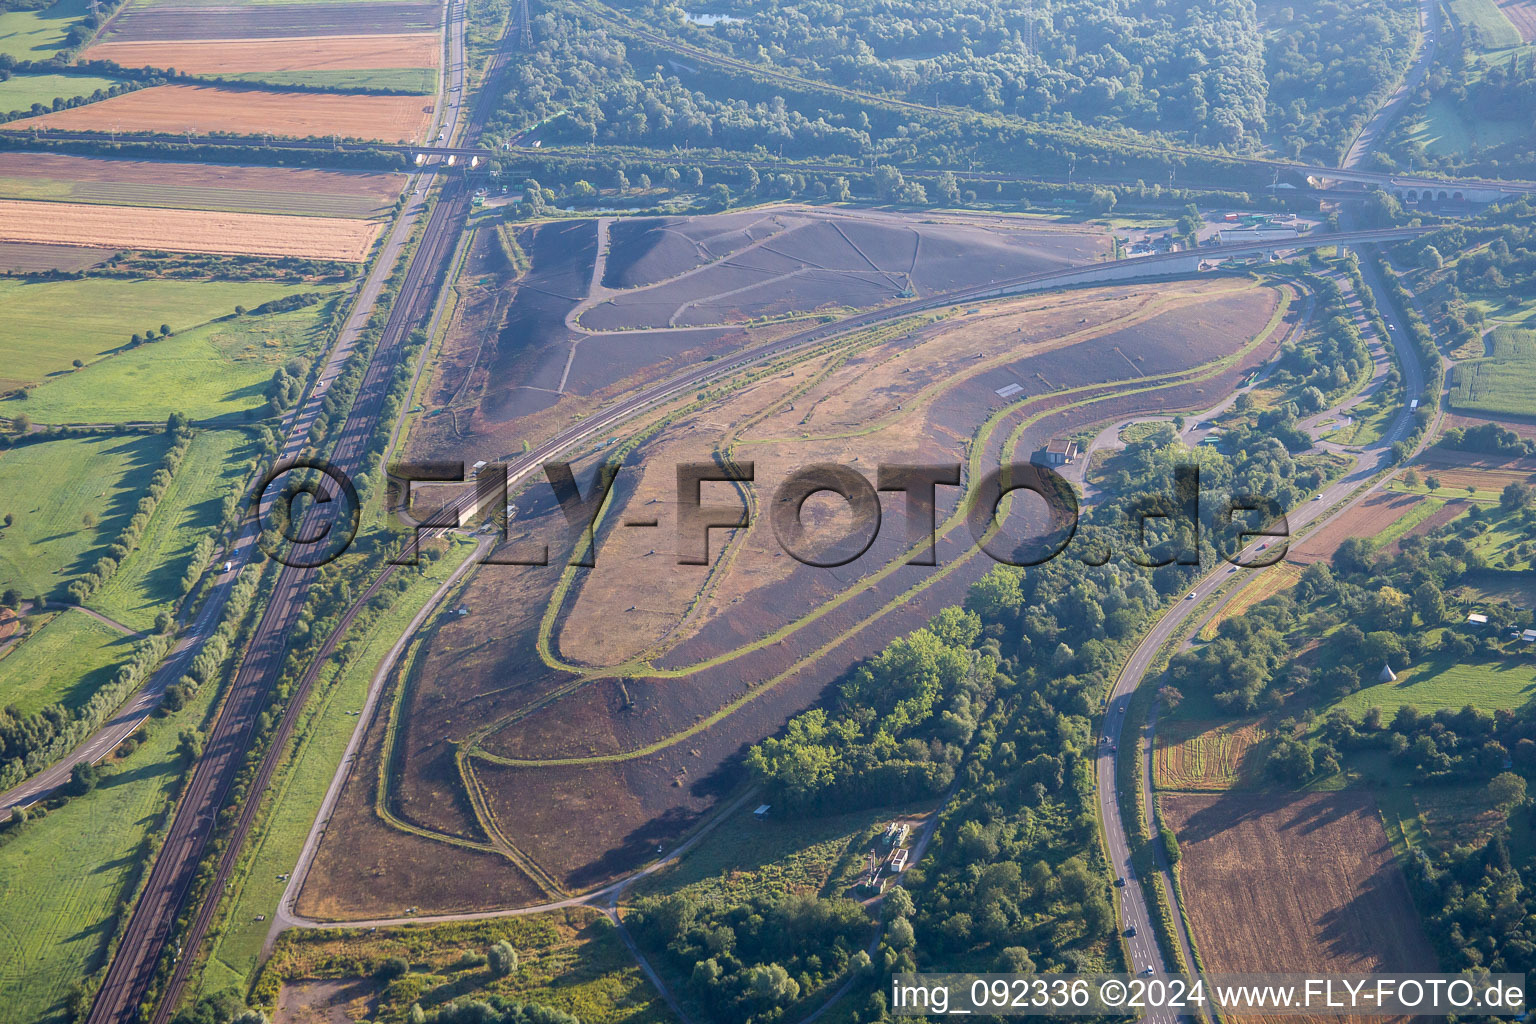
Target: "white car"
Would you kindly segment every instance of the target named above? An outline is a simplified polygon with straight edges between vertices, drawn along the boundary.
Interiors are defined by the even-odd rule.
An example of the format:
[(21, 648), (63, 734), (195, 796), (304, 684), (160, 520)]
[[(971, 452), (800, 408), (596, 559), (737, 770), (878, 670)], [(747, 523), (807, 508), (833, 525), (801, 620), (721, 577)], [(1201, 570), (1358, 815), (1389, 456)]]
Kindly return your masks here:
[(1143, 976), (1150, 976), (1154, 974), (1154, 969), (1152, 965), (1147, 965), (1142, 972), (1141, 972)]

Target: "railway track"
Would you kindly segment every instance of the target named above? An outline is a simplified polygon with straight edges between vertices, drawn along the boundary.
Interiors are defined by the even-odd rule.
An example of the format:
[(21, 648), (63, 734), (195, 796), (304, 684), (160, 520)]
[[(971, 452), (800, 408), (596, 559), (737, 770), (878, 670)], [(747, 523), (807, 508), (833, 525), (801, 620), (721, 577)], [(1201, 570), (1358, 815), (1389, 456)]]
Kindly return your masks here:
[[(139, 1019), (169, 944), (175, 939), (178, 953), (151, 1021), (163, 1024), (174, 1010), (227, 883), (286, 740), (320, 667), (363, 606), (356, 602), (317, 653), (288, 702), (273, 743), (262, 762), (217, 865), (210, 891), (182, 930), (178, 927), (205, 853), (245, 759), (256, 720), (269, 702), (289, 647), (288, 639), (314, 578), (310, 569), (285, 565), (279, 576), (181, 801), (87, 1019), (88, 1024), (128, 1024)], [(449, 179), (433, 208), (347, 418), (332, 450), (331, 463), (351, 477), (361, 471), (408, 337), (433, 309), (440, 279), (455, 248), (471, 206), (463, 180)], [(466, 128), (467, 137), (476, 138), (491, 108), (493, 89), (482, 92)], [(487, 76), (493, 79), (505, 64), (505, 53)], [(387, 574), (368, 589), (367, 597), (377, 592)], [(454, 5), (460, 19), (463, 5)]]

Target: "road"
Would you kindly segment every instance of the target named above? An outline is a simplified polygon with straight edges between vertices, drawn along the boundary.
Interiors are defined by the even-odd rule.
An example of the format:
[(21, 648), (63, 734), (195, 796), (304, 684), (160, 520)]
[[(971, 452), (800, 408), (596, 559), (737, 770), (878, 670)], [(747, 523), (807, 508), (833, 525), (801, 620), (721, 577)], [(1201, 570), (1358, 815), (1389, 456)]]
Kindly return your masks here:
[(1358, 169), (1426, 76), (1435, 59), (1438, 43), (1438, 20), (1435, 0), (1419, 0), (1418, 14), (1419, 20), (1420, 45), (1413, 61), (1394, 91), (1375, 112), (1351, 144), (1341, 164), (1343, 168)]
[[(1212, 615), (1241, 590), (1241, 584), (1263, 569), (1245, 570), (1230, 566), (1208, 574), (1154, 625), (1124, 664), (1109, 697), (1095, 769), (1107, 847), (1113, 871), (1127, 881), (1120, 894), (1124, 924), (1136, 931), (1127, 941), (1135, 971), (1150, 967), (1158, 974), (1172, 974), (1169, 962), (1156, 942), (1143, 888), (1148, 880), (1133, 875), (1132, 847), (1121, 809), (1128, 796), (1119, 789), (1116, 772), (1118, 746), (1127, 739), (1138, 744), (1137, 756), (1144, 758), (1141, 789), (1133, 798), (1141, 802), (1155, 836), (1158, 826), (1152, 812), (1151, 750), (1153, 738), (1150, 723), (1144, 735), (1125, 736), (1126, 714), (1134, 691), (1142, 684), (1167, 645), (1187, 627), (1194, 615)], [(1291, 535), (1345, 513), (1381, 486), (1380, 474), (1392, 464), (1392, 444), (1411, 435), (1414, 418), (1405, 405), (1381, 440), (1361, 451), (1352, 470), (1322, 490), (1320, 500), (1311, 501), (1288, 514)], [(1417, 395), (1423, 389), (1424, 373), (1411, 342), (1402, 329), (1400, 315), (1388, 314), (1389, 337), (1403, 371), (1405, 395)], [(1188, 967), (1194, 969), (1182, 918), (1174, 906), (1175, 929)], [(1379, 310), (1393, 309), (1380, 285), (1367, 276)], [(1171, 874), (1164, 863), (1161, 882), (1171, 902), (1174, 894)], [(1202, 607), (1206, 599), (1229, 585), (1212, 606)], [(1147, 1019), (1167, 1024), (1173, 1015), (1152, 1015)], [(1257, 543), (1246, 550), (1246, 561), (1258, 553)], [(1387, 367), (1378, 361), (1375, 373), (1384, 374)]]

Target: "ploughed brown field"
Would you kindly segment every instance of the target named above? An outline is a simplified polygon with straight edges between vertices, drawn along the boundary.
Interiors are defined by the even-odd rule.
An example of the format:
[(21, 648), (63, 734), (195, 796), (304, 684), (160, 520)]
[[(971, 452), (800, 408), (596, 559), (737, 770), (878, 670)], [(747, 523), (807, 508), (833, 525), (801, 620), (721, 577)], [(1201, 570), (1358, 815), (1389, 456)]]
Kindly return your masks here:
[(304, 35), (323, 36), (366, 34), (400, 34), (431, 31), (441, 27), (444, 4), (404, 2), (378, 3), (267, 3), (224, 5), (158, 3), (125, 5), (111, 18), (101, 34), (103, 41), (274, 38)]
[(258, 166), (245, 166), (103, 158), (46, 153), (0, 152), (0, 179), (42, 179), (65, 184), (86, 182), (95, 183), (159, 185), (173, 183), (178, 186), (217, 188), (245, 191), (365, 196), (387, 204), (393, 203), (403, 187), (404, 175), (364, 171), (344, 171)]
[(90, 47), (81, 57), (85, 60), (108, 60), (129, 68), (173, 68), (186, 73), (212, 75), (252, 72), (434, 67), (440, 64), (441, 38), (438, 33), (415, 33), (407, 34), (369, 34), (345, 36), (306, 36), (264, 39), (161, 40), (105, 42)]
[(4, 124), (4, 130), (26, 131), (38, 126), (67, 130), (167, 133), (227, 133), (241, 135), (269, 134), (296, 137), (328, 136), (408, 143), (419, 139), (431, 121), (432, 101), (425, 97), (324, 94), (294, 91), (250, 90), (187, 85), (162, 85), (139, 90), (98, 102)]
[(1498, 6), (1508, 19), (1518, 30), (1524, 42), (1529, 43), (1536, 41), (1536, 0), (1498, 0)]
[(67, 245), (0, 242), (0, 272), (36, 273), (51, 270), (80, 271), (104, 262), (116, 251)]
[(378, 222), (350, 219), (251, 214), (0, 200), (0, 242), (49, 243), (117, 249), (143, 249), (207, 253), (307, 257), (362, 262), (379, 228)]
[[(961, 525), (943, 531), (935, 568), (906, 565), (906, 529), (893, 511), (867, 554), (837, 569), (812, 569), (776, 552), (765, 515), (772, 489), (788, 470), (807, 461), (830, 460), (868, 476), (879, 461), (964, 461), (967, 442), (992, 420), (975, 450), (983, 468), (1031, 451), (1052, 436), (1130, 415), (1205, 407), (1273, 353), (1303, 305), (1252, 281), (1216, 279), (1030, 296), (884, 324), (861, 346), (804, 356), (697, 404), (693, 393), (614, 431), (617, 437), (647, 436), (628, 456), (600, 530), (598, 569), (578, 573), (566, 593), (556, 590), (570, 546), (543, 480), (517, 496), (513, 538), (550, 544), (550, 566), (485, 565), (449, 603), (467, 613), (441, 617), (415, 657), (401, 699), (386, 806), (409, 832), (376, 816), (372, 772), (356, 773), (321, 845), (300, 906), (352, 919), (393, 906), (462, 906), (485, 882), (466, 882), (463, 894), (411, 875), (436, 845), (465, 866), (484, 850), (543, 899), (594, 888), (641, 865), (701, 820), (740, 782), (740, 752), (819, 699), (839, 672), (964, 596), (967, 585), (992, 566)], [(592, 291), (600, 250), (589, 223), (544, 225), (524, 235), (533, 269), (511, 305), (466, 283), (495, 264), (482, 253), (472, 258), (460, 288), (491, 322), (455, 322), (435, 394), (454, 414), (427, 419), (412, 435), (411, 457), (475, 460), (505, 451), (504, 427), (536, 443), (558, 418), (485, 411), (490, 397), (535, 379), (555, 409), (591, 409), (560, 394), (572, 355), (599, 341), (620, 342), (625, 361), (597, 383), (610, 392), (646, 379), (646, 364), (666, 363), (675, 331), (573, 332), (567, 317)], [(758, 464), (752, 528), (713, 532), (711, 566), (676, 566), (673, 466), (724, 449)], [(582, 452), (575, 468), (584, 489), (594, 464), (617, 449), (601, 443)], [(840, 511), (811, 503), (812, 528), (838, 527)], [(941, 523), (953, 509), (957, 489), (941, 489)], [(620, 522), (658, 517), (658, 529), (623, 529)], [(537, 647), (552, 602), (546, 662)], [(705, 501), (740, 501), (722, 484)], [(351, 850), (378, 850), (361, 872)], [(518, 317), (524, 295), (538, 301)]]
[(1292, 546), (1286, 556), (1289, 561), (1301, 564), (1330, 561), (1337, 548), (1350, 538), (1373, 538), (1412, 510), (1422, 499), (1421, 495), (1393, 492), (1377, 491)]
[[(1220, 794), (1161, 794), (1162, 809), (1178, 838), (1181, 854), (1180, 877), (1194, 937), (1208, 972), (1412, 973), (1437, 971), (1437, 962), (1393, 856), (1373, 798), (1364, 792), (1266, 794), (1236, 791)], [(1382, 1019), (1319, 1017), (1319, 1021)], [(1292, 1016), (1273, 1018), (1278, 1022), (1312, 1019)]]

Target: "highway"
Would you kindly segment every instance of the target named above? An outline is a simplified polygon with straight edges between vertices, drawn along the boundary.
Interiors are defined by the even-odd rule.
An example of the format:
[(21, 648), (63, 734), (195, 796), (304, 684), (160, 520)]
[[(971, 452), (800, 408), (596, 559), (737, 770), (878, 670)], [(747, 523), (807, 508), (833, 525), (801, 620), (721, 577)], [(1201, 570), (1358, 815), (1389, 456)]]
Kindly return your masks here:
[[(1203, 578), (1151, 628), (1122, 668), (1110, 694), (1095, 768), (1107, 848), (1113, 871), (1127, 882), (1120, 891), (1123, 922), (1136, 931), (1127, 941), (1136, 971), (1151, 967), (1158, 975), (1174, 973), (1155, 938), (1143, 886), (1157, 883), (1157, 879), (1137, 878), (1132, 868), (1132, 846), (1120, 806), (1124, 801), (1116, 782), (1117, 750), (1124, 741), (1137, 744), (1135, 755), (1143, 760), (1142, 790), (1136, 794), (1155, 836), (1158, 828), (1151, 809), (1151, 728), (1142, 735), (1124, 733), (1132, 693), (1144, 682), (1152, 666), (1159, 662), (1165, 646), (1191, 624), (1192, 616), (1211, 616), (1241, 591), (1241, 584), (1263, 569), (1244, 570), (1225, 565)], [(1411, 435), (1414, 415), (1404, 406), (1383, 438), (1363, 452), (1351, 471), (1325, 488), (1320, 497), (1287, 514), (1292, 536), (1313, 523), (1319, 525), (1349, 510), (1380, 487), (1382, 471), (1391, 465), (1393, 444)], [(1387, 315), (1389, 339), (1403, 369), (1405, 395), (1418, 395), (1424, 386), (1424, 372), (1413, 347), (1402, 328), (1400, 315)], [(1175, 928), (1189, 968), (1188, 938), (1174, 906)], [(1379, 310), (1390, 311), (1389, 298), (1368, 275)], [(1172, 880), (1164, 864), (1163, 883), (1171, 906), (1173, 898)], [(1245, 561), (1258, 554), (1257, 542), (1245, 551)], [(1173, 1015), (1152, 1015), (1147, 1019), (1167, 1023)], [(1214, 605), (1205, 605), (1205, 600), (1223, 590)]]

